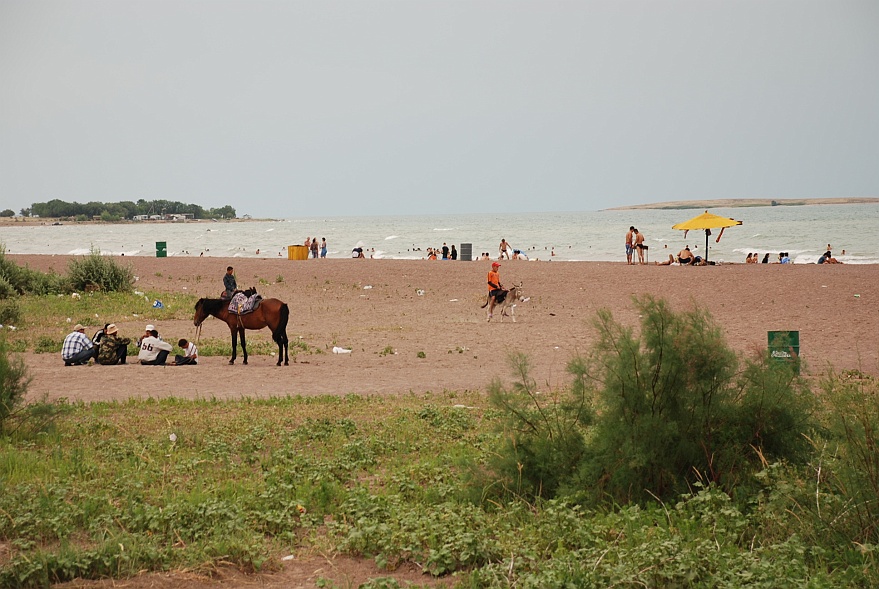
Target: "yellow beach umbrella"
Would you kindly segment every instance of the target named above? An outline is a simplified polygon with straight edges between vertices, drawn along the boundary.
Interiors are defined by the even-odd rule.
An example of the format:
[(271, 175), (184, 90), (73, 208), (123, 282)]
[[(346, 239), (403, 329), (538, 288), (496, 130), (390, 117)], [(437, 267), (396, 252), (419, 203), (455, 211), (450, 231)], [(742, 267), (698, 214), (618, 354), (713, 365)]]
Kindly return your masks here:
[[(704, 213), (684, 222), (672, 226), (673, 229), (682, 230), (686, 232), (692, 230), (705, 230), (706, 237), (705, 254), (705, 259), (708, 260), (708, 238), (711, 234), (710, 229), (724, 229), (731, 226), (742, 225), (742, 221), (737, 220), (712, 214), (706, 211)], [(717, 241), (721, 240), (719, 235)]]

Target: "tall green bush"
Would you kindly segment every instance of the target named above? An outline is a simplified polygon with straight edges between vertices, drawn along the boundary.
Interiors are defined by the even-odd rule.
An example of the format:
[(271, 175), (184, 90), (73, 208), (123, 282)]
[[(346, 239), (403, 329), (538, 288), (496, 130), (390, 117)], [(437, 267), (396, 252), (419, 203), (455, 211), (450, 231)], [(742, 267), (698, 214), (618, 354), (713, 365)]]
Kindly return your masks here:
[(816, 528), (822, 530), (823, 535), (848, 543), (859, 545), (879, 545), (879, 383), (873, 378), (843, 378), (832, 374), (822, 383), (823, 397), (829, 405), (826, 415), (828, 438), (817, 443), (813, 470), (816, 474), (815, 500), (816, 504), (814, 516), (819, 523)]
[(508, 358), (517, 380), (509, 390), (496, 378), (489, 387), (490, 403), (501, 411), (503, 428), (503, 449), (496, 455), (494, 467), (501, 476), (504, 489), (525, 497), (554, 496), (560, 488), (567, 483), (571, 473), (575, 471), (584, 457), (586, 446), (583, 431), (593, 420), (591, 397), (582, 378), (576, 378), (576, 361), (568, 369), (575, 374), (575, 378), (569, 390), (541, 393), (530, 375), (531, 368), (527, 355), (516, 353)]
[(28, 294), (41, 295), (68, 292), (69, 288), (66, 278), (54, 272), (45, 273), (25, 267), (20, 266), (5, 256), (5, 246), (0, 241), (0, 299), (8, 299), (19, 295)]
[(76, 290), (99, 289), (105, 291), (127, 291), (131, 289), (134, 282), (134, 276), (131, 267), (123, 267), (118, 264), (108, 257), (102, 256), (99, 249), (92, 246), (89, 255), (81, 259), (72, 259), (69, 264), (69, 279), (72, 286)]
[(23, 360), (19, 357), (11, 357), (5, 337), (0, 334), (0, 434), (4, 434), (7, 430), (9, 418), (14, 415), (24, 401), (24, 397), (31, 379), (28, 374)]
[[(576, 358), (567, 366), (575, 381), (559, 400), (548, 403), (533, 393), (526, 362), (520, 361), (519, 383), (509, 390), (496, 383), (491, 391), (494, 405), (505, 413), (509, 429), (514, 432), (493, 465), (504, 481), (515, 475), (524, 482), (522, 490), (544, 497), (574, 493), (623, 503), (673, 498), (692, 489), (695, 483), (716, 485), (731, 493), (744, 483), (754, 484), (752, 476), (766, 460), (777, 459), (804, 462), (809, 450), (804, 434), (810, 430), (814, 399), (804, 381), (788, 365), (770, 363), (767, 355), (741, 361), (725, 342), (719, 327), (704, 309), (673, 313), (666, 302), (648, 296), (633, 299), (641, 320), (640, 333), (615, 321), (608, 310), (599, 311), (595, 324), (599, 337), (588, 358)], [(586, 431), (584, 417), (591, 402), (595, 407), (594, 425)]]

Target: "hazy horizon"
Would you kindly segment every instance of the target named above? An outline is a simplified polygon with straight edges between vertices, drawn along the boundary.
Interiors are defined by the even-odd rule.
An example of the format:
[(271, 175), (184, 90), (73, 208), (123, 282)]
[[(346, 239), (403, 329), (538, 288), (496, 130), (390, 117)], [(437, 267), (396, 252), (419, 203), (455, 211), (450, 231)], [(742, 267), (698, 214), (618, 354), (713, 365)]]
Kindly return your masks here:
[(668, 201), (740, 198), (835, 198), (879, 196), (879, 4), (873, 1), (609, 1), (605, 2), (399, 1), (87, 1), (77, 2), (0, 0), (0, 209), (19, 209), (56, 198), (71, 202), (167, 199), (213, 208), (231, 204), (240, 215), (264, 218), (486, 212), (584, 211)]

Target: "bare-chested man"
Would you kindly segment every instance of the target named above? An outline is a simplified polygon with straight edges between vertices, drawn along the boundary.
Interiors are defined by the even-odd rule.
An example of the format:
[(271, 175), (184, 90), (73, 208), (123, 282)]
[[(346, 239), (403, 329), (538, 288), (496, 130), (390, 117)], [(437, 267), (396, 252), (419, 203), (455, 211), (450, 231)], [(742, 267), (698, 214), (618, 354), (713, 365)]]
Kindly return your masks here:
[(687, 245), (678, 255), (678, 259), (681, 265), (685, 265), (690, 264), (695, 260), (694, 256)]
[(508, 249), (512, 249), (510, 245), (506, 242), (505, 238), (502, 238), (499, 247), (499, 255), (498, 260), (502, 259), (506, 256), (506, 259), (510, 259), (510, 255)]
[(646, 247), (644, 244), (644, 235), (638, 229), (634, 229), (634, 236), (635, 244), (634, 246), (637, 252), (639, 264), (645, 264), (644, 248)]
[(633, 263), (632, 259), (634, 246), (634, 235), (633, 233), (635, 230), (634, 226), (630, 226), (629, 230), (626, 234), (625, 248), (626, 250), (627, 264), (632, 265)]

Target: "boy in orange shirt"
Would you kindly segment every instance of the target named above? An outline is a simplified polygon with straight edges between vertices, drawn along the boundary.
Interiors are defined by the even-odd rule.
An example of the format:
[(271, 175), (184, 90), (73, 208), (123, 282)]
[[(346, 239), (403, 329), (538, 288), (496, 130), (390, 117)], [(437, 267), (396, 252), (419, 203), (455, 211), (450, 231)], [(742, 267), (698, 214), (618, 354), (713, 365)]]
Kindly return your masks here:
[(497, 297), (506, 292), (501, 285), (499, 277), (499, 269), (501, 264), (493, 261), (491, 270), (488, 274), (487, 281), (489, 301), (488, 300), (489, 305), (488, 320), (490, 321), (493, 315), (493, 310), (497, 301)]

